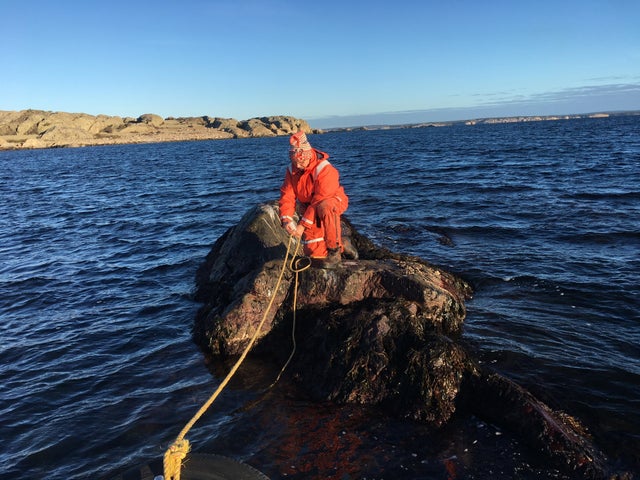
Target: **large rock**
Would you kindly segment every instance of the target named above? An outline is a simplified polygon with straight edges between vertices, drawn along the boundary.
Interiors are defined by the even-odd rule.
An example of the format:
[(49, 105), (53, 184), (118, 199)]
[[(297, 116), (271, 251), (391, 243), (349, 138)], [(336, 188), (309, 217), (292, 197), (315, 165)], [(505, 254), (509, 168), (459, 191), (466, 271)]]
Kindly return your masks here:
[(236, 356), (246, 347), (261, 320), (265, 322), (252, 352), (282, 365), (290, 353), (294, 289), (297, 288), (296, 333), (297, 347), (295, 360), (289, 367), (289, 373), (312, 398), (323, 401), (377, 405), (392, 413), (437, 426), (445, 425), (455, 412), (473, 414), (510, 430), (578, 478), (598, 479), (607, 477), (605, 458), (593, 444), (577, 420), (554, 411), (518, 385), (478, 364), (460, 339), (466, 309), (463, 301), (472, 293), (470, 287), (461, 279), (421, 259), (391, 252), (377, 247), (345, 220), (343, 230), (359, 251), (359, 260), (345, 260), (338, 268), (330, 270), (311, 268), (296, 274), (287, 267), (278, 282), (289, 239), (280, 225), (276, 203), (268, 203), (254, 208), (217, 240), (197, 274), (197, 299), (203, 303), (194, 323), (194, 338), (208, 353), (221, 358)]
[(44, 142), (48, 145), (56, 147), (61, 146), (80, 146), (91, 140), (94, 137), (85, 129), (72, 126), (53, 125), (45, 130), (39, 137), (40, 142)]
[(247, 120), (240, 123), (240, 127), (248, 132), (251, 132), (251, 136), (264, 137), (275, 136), (275, 134), (263, 121), (258, 118), (254, 118)]
[(137, 118), (138, 123), (142, 123), (150, 125), (155, 127), (159, 127), (164, 123), (164, 119), (160, 116), (155, 114), (144, 114), (140, 116)]
[(28, 110), (21, 112), (16, 112), (16, 115), (11, 117), (8, 123), (10, 131), (11, 129), (17, 135), (26, 135), (38, 133), (37, 126), (46, 116), (46, 112), (35, 110)]
[(24, 142), (23, 141), (22, 148), (29, 149), (34, 148), (32, 149), (46, 148), (50, 146), (50, 144), (38, 138), (28, 138)]
[(277, 135), (286, 135), (290, 132), (296, 132), (301, 130), (311, 134), (312, 130), (306, 121), (289, 116), (271, 116), (269, 117), (261, 117), (260, 120), (266, 125)]

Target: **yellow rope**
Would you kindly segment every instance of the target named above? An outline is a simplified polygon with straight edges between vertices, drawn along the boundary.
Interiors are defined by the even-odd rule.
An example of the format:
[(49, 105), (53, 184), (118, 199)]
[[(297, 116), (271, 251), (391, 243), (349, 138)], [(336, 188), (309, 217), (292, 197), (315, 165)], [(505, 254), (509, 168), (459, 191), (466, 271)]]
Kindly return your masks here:
[[(180, 480), (180, 469), (183, 461), (190, 450), (190, 445), (188, 440), (184, 438), (188, 432), (192, 427), (207, 410), (223, 390), (242, 363), (251, 349), (257, 338), (272, 306), (278, 289), (279, 289), (286, 266), (291, 247), (292, 237), (289, 237), (289, 241), (287, 246), (287, 250), (275, 289), (261, 321), (257, 327), (253, 336), (240, 357), (225, 378), (220, 384), (217, 389), (180, 432), (173, 444), (168, 448), (164, 455), (163, 461), (164, 475), (164, 480)], [(297, 290), (298, 271), (293, 268), (293, 263), (300, 243), (298, 241), (291, 261), (290, 268), (296, 272), (296, 292)], [(294, 306), (295, 304), (295, 298), (298, 293), (294, 293)], [(299, 271), (306, 269), (306, 267)]]
[[(296, 349), (296, 340), (295, 336), (297, 303), (297, 293), (299, 280), (299, 273), (311, 267), (311, 260), (307, 257), (296, 259), (297, 250), (299, 246), (299, 243), (291, 259), (290, 268), (295, 274), (294, 293), (293, 304), (292, 309), (293, 313), (292, 326), (292, 339), (293, 347), (290, 355), (274, 382), (267, 388), (270, 389), (276, 384), (294, 356)], [(304, 259), (310, 263), (299, 267), (299, 262)], [(294, 261), (296, 262), (296, 266), (294, 268)]]

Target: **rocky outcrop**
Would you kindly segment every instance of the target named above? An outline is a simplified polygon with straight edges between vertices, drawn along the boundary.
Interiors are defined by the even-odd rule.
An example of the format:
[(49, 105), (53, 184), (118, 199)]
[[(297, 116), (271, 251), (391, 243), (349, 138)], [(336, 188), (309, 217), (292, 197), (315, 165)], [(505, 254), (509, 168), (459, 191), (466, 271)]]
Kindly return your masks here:
[[(297, 346), (295, 360), (290, 364), (288, 373), (310, 397), (320, 401), (377, 405), (391, 413), (439, 427), (448, 422), (455, 413), (475, 415), (511, 431), (577, 478), (599, 479), (607, 477), (606, 460), (575, 418), (554, 411), (523, 388), (476, 362), (461, 338), (466, 301), (472, 290), (462, 279), (419, 258), (394, 253), (377, 247), (344, 219), (343, 232), (359, 251), (359, 260), (346, 260), (336, 269), (309, 268), (297, 274), (286, 267), (279, 285), (278, 281), (289, 240), (281, 227), (276, 203), (256, 206), (217, 241), (197, 273), (197, 299), (203, 303), (194, 323), (194, 339), (208, 353), (221, 358), (237, 356), (248, 343), (262, 320), (264, 324), (252, 353), (283, 365), (290, 353), (294, 291), (297, 287), (296, 330)], [(273, 307), (266, 309), (273, 298)]]
[(306, 121), (292, 117), (283, 116), (254, 118), (242, 121), (205, 116), (177, 118), (170, 117), (165, 119), (158, 115), (147, 113), (135, 118), (100, 115), (94, 116), (82, 113), (53, 112), (37, 110), (26, 110), (22, 111), (0, 111), (0, 149), (67, 147), (94, 145), (161, 142), (172, 141), (259, 137), (289, 135), (299, 130), (309, 133), (320, 133), (311, 129)]
[(142, 123), (150, 125), (154, 127), (160, 127), (164, 123), (164, 119), (160, 116), (155, 114), (144, 114), (137, 118), (137, 123)]

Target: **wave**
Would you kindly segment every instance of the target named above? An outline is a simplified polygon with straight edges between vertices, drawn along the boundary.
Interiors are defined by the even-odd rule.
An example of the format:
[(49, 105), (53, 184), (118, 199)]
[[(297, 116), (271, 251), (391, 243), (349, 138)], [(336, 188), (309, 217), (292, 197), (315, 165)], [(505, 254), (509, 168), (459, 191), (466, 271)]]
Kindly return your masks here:
[(615, 190), (609, 190), (589, 192), (578, 192), (562, 195), (563, 198), (568, 198), (582, 200), (618, 200), (616, 199), (625, 200), (640, 200), (640, 191), (622, 191), (613, 189)]
[(589, 231), (581, 232), (575, 232), (569, 235), (558, 235), (555, 239), (566, 241), (570, 243), (591, 243), (607, 245), (632, 242), (633, 243), (640, 241), (640, 226), (638, 230), (630, 231), (620, 231), (598, 232)]

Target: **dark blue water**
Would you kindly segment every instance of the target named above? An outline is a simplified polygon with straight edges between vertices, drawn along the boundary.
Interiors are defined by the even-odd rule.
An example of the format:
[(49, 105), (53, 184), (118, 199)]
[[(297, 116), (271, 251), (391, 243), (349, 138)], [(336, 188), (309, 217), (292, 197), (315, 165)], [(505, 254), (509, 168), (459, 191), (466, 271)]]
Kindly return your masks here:
[[(193, 345), (189, 331), (199, 305), (192, 300), (195, 272), (216, 239), (254, 204), (276, 198), (287, 160), (287, 138), (0, 152), (0, 478), (101, 478), (159, 456), (218, 384), (221, 369)], [(313, 145), (330, 153), (350, 197), (349, 217), (358, 229), (383, 246), (420, 256), (464, 276), (476, 287), (463, 334), (484, 362), (533, 391), (539, 398), (581, 420), (613, 462), (632, 470), (640, 468), (640, 117), (339, 133), (311, 136)], [(248, 462), (275, 478), (563, 478), (506, 432), (471, 419), (434, 434), (421, 426), (361, 408), (311, 404), (289, 393), (286, 382), (257, 407), (247, 407), (259, 387), (272, 381), (272, 371), (249, 360), (237, 379), (188, 435), (195, 450), (216, 452)]]

